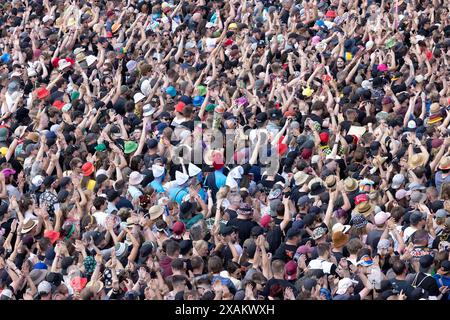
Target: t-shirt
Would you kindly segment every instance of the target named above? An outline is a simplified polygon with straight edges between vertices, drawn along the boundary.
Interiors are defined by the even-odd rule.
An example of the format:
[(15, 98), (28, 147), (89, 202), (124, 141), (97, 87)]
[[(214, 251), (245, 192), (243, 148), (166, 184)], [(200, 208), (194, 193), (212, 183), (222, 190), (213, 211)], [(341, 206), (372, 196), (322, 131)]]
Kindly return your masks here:
[(241, 245), (242, 245), (245, 240), (249, 238), (250, 238), (251, 230), (253, 227), (258, 225), (255, 221), (251, 220), (235, 218), (235, 219), (230, 220), (227, 225), (231, 226), (235, 226), (237, 228), (239, 236), (239, 241)]
[(403, 292), (407, 297), (408, 298), (410, 297), (412, 292), (415, 289), (411, 286), (410, 282), (409, 284), (406, 280), (398, 280), (394, 278), (389, 280), (391, 283), (393, 287), (393, 289), (399, 292), (403, 290)]
[(437, 284), (436, 279), (429, 275), (422, 272), (418, 274), (414, 275), (414, 277), (411, 276), (412, 280), (411, 285), (419, 287), (427, 291), (430, 297), (431, 296), (438, 296), (440, 293), (439, 288)]
[(285, 262), (292, 260), (294, 256), (297, 249), (297, 246), (288, 244), (286, 243), (282, 243), (278, 248), (275, 253), (272, 259), (273, 260), (282, 260)]
[(344, 294), (340, 295), (335, 295), (337, 296), (333, 297), (333, 300), (361, 300), (361, 296), (359, 294), (351, 295), (347, 294)]
[(383, 230), (374, 229), (374, 230), (369, 231), (368, 236), (367, 234), (366, 244), (371, 246), (373, 251), (375, 251), (377, 250), (377, 246), (382, 234), (383, 234)]
[(334, 264), (328, 261), (319, 258), (317, 259), (311, 260), (308, 266), (309, 269), (320, 269), (326, 274), (335, 274), (336, 272), (337, 266)]

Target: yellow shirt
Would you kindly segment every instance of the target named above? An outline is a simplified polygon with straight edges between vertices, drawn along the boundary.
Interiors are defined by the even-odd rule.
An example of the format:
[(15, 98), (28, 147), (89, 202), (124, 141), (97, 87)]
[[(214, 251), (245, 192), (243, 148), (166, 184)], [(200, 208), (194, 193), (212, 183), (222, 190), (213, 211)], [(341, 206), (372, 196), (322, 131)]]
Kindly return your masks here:
[(87, 189), (93, 191), (96, 184), (96, 181), (91, 179), (90, 179), (88, 183), (87, 184)]

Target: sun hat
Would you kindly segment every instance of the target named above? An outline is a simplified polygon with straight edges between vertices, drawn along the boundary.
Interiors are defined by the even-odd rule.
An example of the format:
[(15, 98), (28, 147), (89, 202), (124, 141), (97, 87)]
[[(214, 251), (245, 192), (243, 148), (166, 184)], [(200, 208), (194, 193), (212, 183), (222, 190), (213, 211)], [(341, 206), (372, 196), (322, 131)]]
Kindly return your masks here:
[(332, 241), (335, 248), (339, 248), (345, 246), (348, 242), (350, 237), (349, 235), (344, 233), (341, 231), (337, 231), (332, 233)]
[(153, 173), (153, 176), (156, 178), (161, 177), (164, 173), (165, 172), (164, 167), (158, 164), (153, 164), (151, 168)]
[(21, 230), (21, 234), (25, 234), (29, 232), (38, 224), (37, 220), (33, 219), (28, 219), (23, 225)]
[(355, 209), (357, 213), (362, 214), (366, 217), (368, 217), (373, 211), (374, 210), (374, 206), (368, 202), (362, 202), (357, 205), (356, 205)]
[(449, 170), (450, 168), (450, 156), (444, 156), (440, 161), (438, 167), (439, 170)]
[(90, 162), (86, 162), (82, 167), (82, 171), (84, 176), (90, 176), (95, 170), (94, 165)]
[(143, 116), (146, 117), (150, 116), (155, 113), (156, 110), (151, 104), (147, 104), (143, 106)]
[(129, 179), (129, 185), (133, 186), (138, 185), (141, 183), (144, 177), (143, 175), (136, 171), (134, 171), (130, 174)]
[(325, 178), (325, 186), (330, 189), (332, 189), (336, 187), (337, 177), (334, 175), (330, 175)]
[(126, 141), (124, 144), (124, 153), (127, 154), (133, 153), (133, 152), (137, 150), (138, 146), (138, 144), (134, 141)]
[(164, 212), (164, 207), (163, 207), (159, 205), (153, 205), (149, 210), (150, 220), (155, 220), (161, 216)]
[(302, 171), (300, 171), (296, 173), (295, 172), (294, 177), (295, 185), (299, 186), (304, 184), (307, 181), (310, 176), (304, 172)]
[(426, 155), (423, 153), (417, 153), (413, 155), (412, 156), (408, 161), (409, 168), (411, 169), (411, 170), (424, 165), (426, 160)]
[(88, 68), (89, 67), (97, 61), (97, 57), (93, 55), (88, 55), (85, 60), (87, 64)]
[(175, 174), (175, 180), (176, 182), (179, 186), (185, 184), (189, 179), (189, 175), (186, 174), (182, 172), (178, 171), (176, 171)]
[(347, 192), (352, 192), (358, 189), (358, 183), (356, 179), (349, 177), (347, 177), (344, 181), (344, 190)]
[(146, 96), (141, 93), (142, 92), (138, 92), (136, 93), (135, 93), (133, 97), (134, 103), (137, 103), (143, 100)]

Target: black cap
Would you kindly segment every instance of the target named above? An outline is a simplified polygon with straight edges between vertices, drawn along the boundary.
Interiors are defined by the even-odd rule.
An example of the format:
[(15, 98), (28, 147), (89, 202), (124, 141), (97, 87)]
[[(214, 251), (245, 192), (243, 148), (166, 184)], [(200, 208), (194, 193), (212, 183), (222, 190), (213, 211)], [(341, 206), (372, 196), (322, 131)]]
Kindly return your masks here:
[(429, 255), (423, 255), (425, 256), (421, 256), (419, 260), (420, 266), (421, 268), (426, 269), (427, 269), (433, 264), (434, 260), (433, 256)]
[(149, 149), (153, 149), (157, 147), (158, 143), (159, 142), (155, 139), (150, 139), (149, 141), (148, 139), (147, 146)]
[(232, 234), (235, 230), (236, 232), (236, 228), (233, 226), (224, 225), (222, 224), (220, 228), (220, 234), (224, 236)]
[(279, 109), (275, 109), (270, 112), (270, 120), (272, 120), (281, 119), (282, 115), (282, 113)]
[(44, 177), (43, 184), (46, 187), (52, 186), (51, 185), (55, 180), (56, 182), (56, 176), (52, 175), (53, 176), (49, 176), (45, 178)]
[(291, 227), (288, 231), (286, 235), (286, 238), (290, 239), (296, 236), (300, 236), (301, 232), (301, 230), (299, 229), (293, 228)]
[(262, 126), (267, 120), (268, 118), (267, 113), (263, 112), (261, 113), (259, 113), (256, 117), (256, 123), (258, 126)]
[(180, 254), (183, 255), (187, 254), (193, 247), (192, 240), (182, 240), (180, 243)]
[(185, 216), (186, 217), (189, 217), (190, 215), (191, 214), (195, 212), (196, 207), (196, 203), (195, 203), (188, 201), (184, 201), (180, 206), (180, 218), (181, 216), (183, 220)]
[(262, 227), (258, 226), (254, 226), (251, 230), (251, 236), (256, 237), (260, 236), (258, 235), (263, 235), (264, 233), (264, 229)]
[(2, 201), (0, 205), (0, 217), (1, 217), (7, 213), (8, 211), (8, 205), (7, 203)]

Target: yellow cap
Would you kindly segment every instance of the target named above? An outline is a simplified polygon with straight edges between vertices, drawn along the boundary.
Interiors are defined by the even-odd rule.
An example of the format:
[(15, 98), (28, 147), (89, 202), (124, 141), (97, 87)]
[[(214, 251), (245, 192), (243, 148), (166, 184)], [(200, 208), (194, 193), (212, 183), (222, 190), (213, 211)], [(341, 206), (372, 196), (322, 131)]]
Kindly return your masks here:
[(7, 152), (8, 152), (8, 148), (6, 147), (2, 147), (1, 149), (0, 147), (0, 152), (3, 157), (6, 156)]
[(231, 23), (228, 28), (230, 30), (236, 30), (238, 27), (236, 23)]
[(347, 61), (352, 60), (353, 56), (352, 53), (348, 52), (347, 51), (345, 57)]
[(305, 87), (307, 88), (303, 88), (302, 94), (307, 97), (313, 96), (312, 95), (314, 91), (315, 90), (313, 90), (309, 87)]

